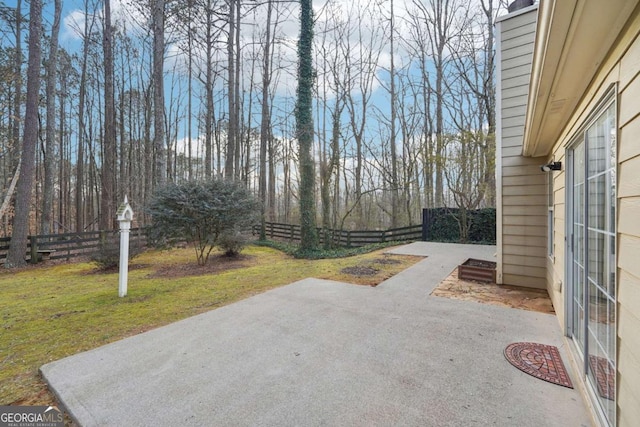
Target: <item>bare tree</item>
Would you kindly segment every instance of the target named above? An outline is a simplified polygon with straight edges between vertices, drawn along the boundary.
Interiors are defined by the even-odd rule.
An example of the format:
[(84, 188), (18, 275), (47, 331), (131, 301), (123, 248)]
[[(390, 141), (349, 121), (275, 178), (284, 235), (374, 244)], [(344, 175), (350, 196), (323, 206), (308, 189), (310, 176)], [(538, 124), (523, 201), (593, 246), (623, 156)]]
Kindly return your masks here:
[(115, 200), (114, 177), (116, 153), (116, 127), (114, 92), (114, 70), (113, 47), (113, 28), (111, 22), (111, 0), (104, 0), (104, 18), (103, 41), (104, 63), (104, 122), (102, 156), (101, 172), (100, 213), (99, 223), (102, 230), (112, 229), (115, 222)]
[(390, 79), (389, 89), (390, 101), (390, 139), (389, 143), (391, 159), (391, 202), (391, 226), (394, 228), (398, 227), (399, 193), (398, 170), (397, 172), (396, 133), (397, 103), (395, 66), (394, 59), (395, 55), (394, 42), (395, 39), (394, 4), (393, 0), (390, 0), (390, 7), (389, 28), (390, 52), (390, 67), (389, 71)]
[(76, 231), (80, 232), (84, 231), (85, 220), (85, 208), (84, 204), (85, 186), (85, 136), (86, 132), (85, 125), (85, 115), (87, 84), (87, 72), (89, 51), (91, 42), (90, 35), (93, 31), (93, 26), (95, 23), (95, 14), (88, 14), (89, 4), (89, 0), (85, 0), (84, 5), (85, 15), (84, 26), (82, 32), (82, 46), (81, 67), (78, 98), (78, 119), (77, 142), (76, 177), (75, 197), (76, 215)]
[(46, 148), (44, 160), (44, 182), (42, 212), (40, 230), (41, 234), (50, 235), (51, 227), (54, 187), (55, 143), (56, 145), (55, 128), (56, 120), (55, 113), (57, 65), (58, 49), (58, 38), (60, 26), (61, 4), (61, 0), (55, 0), (54, 5), (54, 17), (51, 31), (51, 35), (49, 49), (49, 56), (46, 63), (46, 119), (45, 140)]
[[(6, 215), (9, 209), (20, 173), (20, 122), (22, 103), (22, 63), (23, 59), (22, 50), (22, 0), (17, 0), (13, 13), (9, 12), (1, 16), (12, 30), (15, 38), (13, 61), (11, 65), (7, 67), (8, 75), (13, 83), (13, 100), (10, 108), (7, 102), (7, 107), (9, 120), (8, 125), (10, 136), (6, 149), (8, 154), (4, 159), (4, 166), (8, 168), (13, 173), (7, 191), (4, 196), (4, 200), (0, 209), (0, 219), (8, 219)], [(8, 71), (12, 68), (11, 72)]]
[(428, 38), (418, 9), (410, 11), (409, 30), (404, 42), (405, 47), (412, 57), (416, 58), (419, 71), (416, 85), (415, 107), (422, 118), (420, 137), (419, 153), (422, 166), (422, 189), (425, 206), (434, 206), (434, 174), (435, 142), (433, 136), (432, 99), (433, 91), (430, 78), (430, 58)]
[(27, 248), (27, 239), (29, 231), (30, 213), (30, 208), (35, 168), (35, 150), (38, 138), (39, 129), (38, 118), (38, 103), (40, 84), (40, 71), (41, 49), (40, 43), (42, 31), (42, 0), (31, 0), (29, 17), (30, 21), (29, 28), (29, 47), (27, 77), (27, 87), (25, 121), (21, 158), (21, 171), (17, 185), (17, 192), (12, 236), (5, 264), (6, 269), (25, 265), (25, 255)]
[(434, 130), (436, 139), (435, 150), (435, 191), (434, 202), (436, 206), (444, 206), (445, 202), (443, 194), (444, 183), (443, 176), (444, 158), (445, 110), (446, 94), (445, 89), (446, 72), (451, 60), (447, 51), (450, 46), (451, 39), (459, 34), (460, 27), (457, 23), (458, 13), (464, 10), (462, 3), (458, 0), (414, 0), (415, 8), (426, 29), (426, 34), (432, 56), (433, 65), (435, 70), (435, 126)]
[(269, 88), (271, 81), (271, 22), (273, 7), (273, 1), (267, 0), (267, 14), (264, 40), (262, 82), (260, 139), (259, 178), (259, 195), (261, 203), (261, 216), (260, 239), (266, 239), (265, 223), (266, 219), (267, 191), (267, 149), (271, 136), (271, 128), (270, 123), (271, 117), (269, 104), (270, 100), (269, 92)]
[(495, 152), (495, 118), (496, 114), (494, 81), (495, 77), (495, 61), (493, 28), (499, 12), (506, 7), (505, 2), (497, 0), (480, 0), (478, 13), (470, 17), (470, 28), (477, 28), (481, 31), (470, 30), (462, 33), (458, 43), (453, 50), (457, 73), (465, 84), (467, 90), (471, 92), (474, 98), (473, 103), (477, 105), (476, 113), (477, 121), (473, 126), (477, 129), (487, 129), (483, 132), (477, 134), (481, 139), (482, 150), (477, 161), (482, 162), (486, 174), (481, 177), (482, 182), (487, 184), (486, 198), (488, 206), (495, 206), (495, 177), (493, 164)]
[[(22, 97), (22, 9), (22, 0), (17, 0), (15, 11), (15, 49), (14, 72), (14, 99), (13, 108), (12, 129), (13, 157), (17, 163), (20, 156), (19, 145), (20, 147), (20, 122), (18, 118), (21, 117)], [(19, 171), (18, 166), (15, 171)]]
[(167, 174), (167, 157), (165, 147), (165, 125), (164, 116), (165, 112), (164, 97), (164, 54), (165, 44), (164, 37), (165, 27), (164, 23), (165, 19), (165, 0), (153, 0), (152, 7), (153, 49), (153, 84), (154, 92), (154, 135), (155, 165), (154, 170), (155, 184), (162, 186), (166, 182)]
[[(341, 82), (342, 90), (346, 97), (346, 106), (352, 139), (355, 144), (355, 166), (353, 184), (349, 185), (349, 180), (346, 175), (347, 167), (342, 167), (345, 175), (345, 191), (349, 186), (353, 187), (353, 195), (349, 203), (353, 204), (353, 208), (346, 209), (350, 214), (355, 211), (355, 223), (357, 228), (365, 228), (364, 209), (361, 203), (364, 193), (365, 146), (367, 145), (367, 127), (372, 107), (372, 97), (379, 64), (379, 60), (384, 44), (381, 27), (374, 24), (369, 28), (365, 22), (356, 18), (352, 20), (352, 16), (357, 16), (368, 13), (371, 20), (379, 13), (374, 4), (363, 6), (363, 11), (356, 8), (353, 13), (348, 13), (348, 24), (353, 26), (353, 34), (349, 33), (341, 38), (340, 45), (345, 64), (346, 72)], [(350, 198), (345, 193), (345, 199)]]
[(317, 92), (319, 96), (317, 111), (318, 119), (318, 150), (320, 186), (321, 215), (325, 249), (333, 246), (333, 241), (328, 234), (328, 230), (337, 227), (337, 208), (339, 204), (339, 170), (341, 163), (342, 117), (346, 102), (346, 98), (341, 81), (345, 74), (346, 70), (344, 59), (338, 46), (340, 40), (348, 35), (348, 29), (347, 22), (342, 19), (339, 7), (334, 4), (323, 9), (322, 26), (319, 31), (321, 35), (317, 41), (316, 52), (319, 78)]
[(236, 35), (236, 31), (240, 31), (236, 27), (236, 3), (241, 0), (228, 0), (228, 23), (229, 27), (227, 44), (228, 72), (228, 106), (229, 122), (227, 134), (227, 143), (225, 156), (225, 176), (228, 180), (234, 177), (235, 152), (238, 123), (236, 103), (236, 83), (235, 58), (237, 45), (235, 47)]

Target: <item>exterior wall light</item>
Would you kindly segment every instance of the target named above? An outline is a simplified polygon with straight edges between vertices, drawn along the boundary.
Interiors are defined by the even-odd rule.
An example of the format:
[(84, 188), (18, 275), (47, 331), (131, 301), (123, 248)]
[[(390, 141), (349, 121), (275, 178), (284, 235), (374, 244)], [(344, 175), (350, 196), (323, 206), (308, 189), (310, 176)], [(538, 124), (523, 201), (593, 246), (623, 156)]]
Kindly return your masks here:
[(562, 168), (562, 163), (558, 161), (559, 162), (554, 162), (540, 166), (541, 171), (545, 172), (556, 171), (560, 171)]

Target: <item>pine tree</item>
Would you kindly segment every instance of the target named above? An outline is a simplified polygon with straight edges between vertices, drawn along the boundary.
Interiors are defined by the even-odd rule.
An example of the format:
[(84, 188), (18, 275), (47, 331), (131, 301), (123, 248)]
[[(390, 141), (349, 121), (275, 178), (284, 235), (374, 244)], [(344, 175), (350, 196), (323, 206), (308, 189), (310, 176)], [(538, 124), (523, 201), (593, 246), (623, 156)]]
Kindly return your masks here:
[(39, 134), (38, 113), (38, 106), (40, 82), (41, 48), (40, 42), (42, 34), (42, 0), (32, 0), (30, 7), (29, 43), (28, 58), (26, 107), (25, 114), (23, 140), (21, 159), (21, 170), (17, 185), (17, 190), (12, 237), (5, 265), (8, 268), (25, 265), (25, 257), (28, 237), (31, 199), (35, 174), (35, 152)]

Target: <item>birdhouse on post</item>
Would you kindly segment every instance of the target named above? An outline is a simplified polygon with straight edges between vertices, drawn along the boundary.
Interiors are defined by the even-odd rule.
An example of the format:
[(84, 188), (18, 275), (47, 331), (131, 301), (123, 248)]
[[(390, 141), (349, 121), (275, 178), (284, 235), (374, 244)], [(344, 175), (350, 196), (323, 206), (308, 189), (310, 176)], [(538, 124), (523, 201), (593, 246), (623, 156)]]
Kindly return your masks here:
[(133, 210), (129, 204), (126, 195), (124, 201), (119, 207), (116, 213), (116, 216), (120, 227), (120, 247), (119, 270), (119, 297), (124, 297), (127, 293), (128, 268), (129, 246), (129, 234), (133, 217)]

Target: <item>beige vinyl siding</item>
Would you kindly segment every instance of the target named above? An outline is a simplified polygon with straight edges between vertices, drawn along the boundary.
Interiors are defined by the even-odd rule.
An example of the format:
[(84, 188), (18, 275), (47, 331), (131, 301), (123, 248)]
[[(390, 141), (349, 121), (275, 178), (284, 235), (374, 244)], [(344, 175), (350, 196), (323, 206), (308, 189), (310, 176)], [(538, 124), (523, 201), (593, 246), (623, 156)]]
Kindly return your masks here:
[(636, 37), (630, 49), (620, 63), (620, 75), (629, 80), (620, 82), (619, 117), (618, 195), (618, 333), (618, 355), (619, 383), (617, 388), (618, 408), (618, 420), (621, 427), (636, 425), (640, 417), (640, 189), (640, 115), (640, 79), (637, 56), (640, 51), (640, 40)]
[[(553, 183), (553, 227), (554, 232), (553, 251), (553, 257), (546, 257), (547, 270), (546, 277), (548, 293), (552, 301), (556, 315), (560, 324), (563, 329), (565, 328), (565, 319), (564, 286), (565, 274), (564, 270), (565, 266), (565, 233), (566, 229), (565, 216), (566, 212), (565, 201), (565, 188), (566, 176), (565, 171), (567, 167), (566, 160), (564, 155), (565, 147), (561, 146), (557, 146), (552, 156), (546, 161), (560, 161), (563, 165), (562, 171), (557, 172), (552, 175)], [(545, 225), (547, 218), (545, 215)]]
[[(620, 61), (619, 68), (619, 108), (618, 193), (618, 347), (617, 367), (619, 371), (617, 393), (619, 426), (623, 427), (637, 425), (640, 416), (640, 186), (640, 40), (636, 31), (633, 37), (633, 41)], [(635, 19), (637, 29), (640, 17), (637, 13)]]
[[(640, 418), (640, 396), (637, 384), (640, 380), (640, 361), (634, 351), (634, 347), (640, 345), (637, 341), (638, 335), (638, 329), (628, 331), (627, 326), (633, 328), (632, 324), (628, 326), (627, 319), (637, 317), (637, 307), (640, 307), (640, 279), (628, 273), (624, 270), (620, 270), (619, 283), (624, 284), (620, 289), (618, 300), (620, 307), (619, 317), (622, 323), (618, 329), (618, 333), (626, 338), (620, 340), (618, 346), (618, 363), (617, 368), (619, 373), (618, 377), (619, 381), (618, 390), (619, 426), (633, 426)], [(627, 310), (628, 306), (632, 310)]]
[(522, 157), (522, 148), (527, 100), (535, 35), (537, 10), (534, 10), (505, 19), (499, 23), (500, 39), (500, 107), (498, 123), (500, 130), (500, 163), (501, 184), (498, 210), (501, 217), (499, 232), (501, 245), (499, 246), (502, 276), (497, 279), (504, 284), (541, 288), (546, 286), (546, 263), (545, 259), (546, 247), (546, 197), (545, 174), (540, 171), (542, 160)]
[[(618, 427), (637, 426), (640, 418), (640, 37), (640, 14), (636, 11), (596, 77), (563, 132), (547, 161), (562, 160), (564, 170), (564, 155), (576, 133), (611, 84), (618, 83), (617, 108), (618, 112), (617, 193), (617, 346), (616, 367), (618, 371), (616, 392)], [(547, 260), (547, 272), (548, 290), (560, 321), (564, 323), (565, 289), (554, 285), (564, 279), (565, 259), (565, 187), (566, 177), (564, 171), (554, 177), (554, 200), (555, 258)]]

